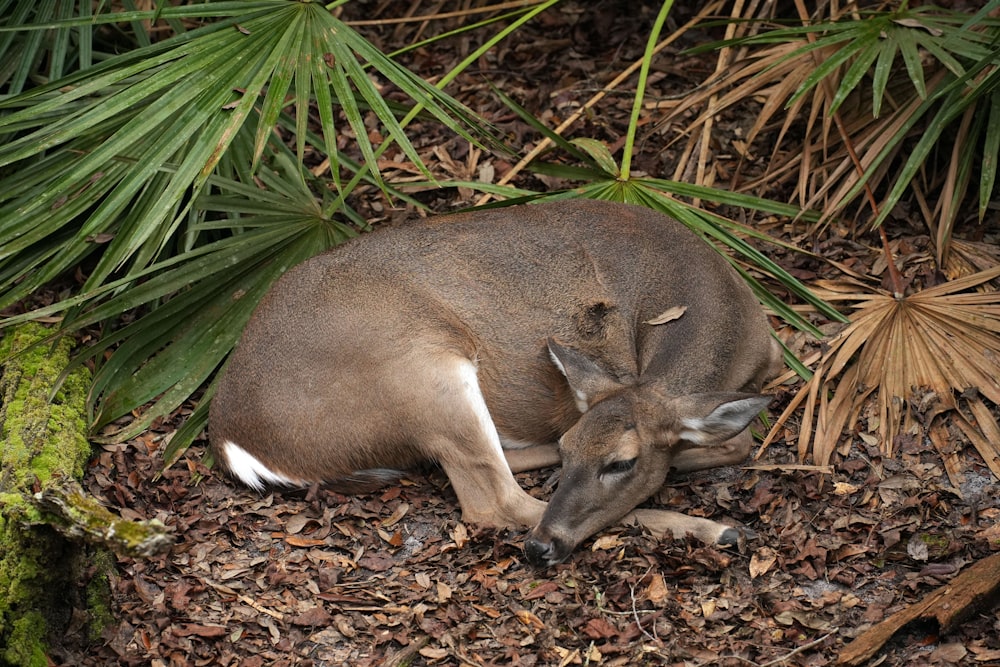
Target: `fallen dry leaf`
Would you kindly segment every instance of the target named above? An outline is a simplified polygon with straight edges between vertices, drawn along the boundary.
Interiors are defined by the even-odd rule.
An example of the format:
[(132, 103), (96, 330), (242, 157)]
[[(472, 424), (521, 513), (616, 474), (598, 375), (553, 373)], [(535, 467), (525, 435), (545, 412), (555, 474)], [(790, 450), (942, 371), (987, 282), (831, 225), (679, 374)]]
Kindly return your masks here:
[(545, 626), (544, 622), (536, 615), (530, 611), (522, 609), (515, 612), (516, 618), (523, 624), (531, 627), (537, 630), (542, 630)]
[(774, 565), (777, 559), (777, 555), (775, 551), (768, 547), (763, 547), (753, 553), (750, 560), (749, 569), (750, 576), (755, 579), (768, 572)]
[(469, 538), (468, 531), (465, 525), (459, 522), (455, 526), (450, 535), (457, 548), (462, 549), (467, 543)]
[(225, 626), (207, 625), (203, 625), (191, 623), (175, 625), (171, 629), (172, 634), (180, 637), (195, 636), (208, 638), (215, 637), (220, 637), (227, 634), (227, 630)]
[(662, 575), (658, 573), (652, 577), (651, 583), (646, 588), (644, 592), (647, 599), (656, 606), (660, 606), (668, 599), (670, 592)]
[(651, 319), (644, 322), (644, 324), (655, 325), (659, 325), (673, 321), (681, 317), (686, 312), (687, 306), (676, 306), (668, 309), (659, 315)]
[(859, 487), (855, 486), (855, 485), (843, 482), (835, 482), (833, 490), (834, 494), (839, 495), (850, 495), (857, 492)]
[(623, 544), (619, 536), (614, 534), (609, 535), (602, 535), (597, 538), (591, 548), (592, 551), (606, 550), (614, 550), (620, 548)]
[(306, 626), (326, 626), (332, 622), (332, 617), (323, 606), (317, 605), (297, 615), (290, 618), (290, 622), (295, 625)]

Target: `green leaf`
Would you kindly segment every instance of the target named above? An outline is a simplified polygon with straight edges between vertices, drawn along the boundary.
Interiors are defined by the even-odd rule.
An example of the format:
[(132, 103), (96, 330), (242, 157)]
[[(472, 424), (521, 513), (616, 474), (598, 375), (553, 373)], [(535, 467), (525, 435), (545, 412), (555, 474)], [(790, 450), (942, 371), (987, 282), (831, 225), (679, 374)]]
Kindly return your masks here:
[(914, 35), (916, 43), (925, 49), (930, 53), (941, 63), (946, 67), (957, 77), (962, 77), (965, 73), (965, 68), (940, 43), (941, 40), (931, 35), (919, 31), (915, 31)]
[[(966, 75), (939, 86), (920, 106), (907, 121), (893, 139), (880, 153), (854, 191), (860, 190), (864, 182), (877, 169), (886, 156), (891, 153), (895, 146), (907, 136), (910, 128), (926, 116), (930, 116), (916, 144), (909, 153), (905, 163), (898, 172), (892, 187), (883, 204), (880, 213), (872, 223), (874, 228), (882, 224), (923, 166), (928, 156), (935, 148), (943, 134), (952, 121), (964, 113), (966, 108), (1000, 88), (1000, 70), (990, 65), (1000, 56), (1000, 47), (993, 52), (992, 57), (979, 62), (968, 69)], [(982, 80), (970, 91), (969, 86), (981, 72), (988, 70)]]
[[(490, 85), (492, 92), (523, 121), (540, 133), (557, 147), (567, 152), (574, 158), (592, 166), (596, 170), (600, 170), (599, 166), (589, 154), (579, 148), (571, 141), (556, 133), (496, 86)], [(612, 173), (617, 173), (617, 169)]]
[(837, 111), (841, 105), (856, 88), (868, 72), (872, 64), (879, 56), (882, 50), (878, 35), (872, 34), (866, 34), (856, 41), (853, 46), (856, 51), (855, 59), (845, 73), (830, 105), (829, 113), (831, 114)]
[[(823, 58), (810, 75), (802, 82), (786, 104), (786, 108), (792, 107), (800, 98), (811, 90), (823, 80), (833, 75), (843, 64), (856, 55), (858, 47), (855, 41), (849, 41), (844, 46), (827, 57)], [(838, 35), (838, 43), (843, 41), (843, 35)], [(817, 45), (825, 40), (817, 40)]]
[[(304, 27), (307, 17), (301, 13), (296, 13), (286, 25), (281, 26), (282, 32), (278, 41), (274, 46), (274, 59), (264, 70), (266, 75), (270, 69), (266, 94), (262, 105), (255, 139), (252, 170), (256, 170), (270, 135), (286, 103), (286, 95), (291, 86), (297, 61), (303, 57), (308, 58), (311, 54), (307, 53), (303, 54), (301, 47), (304, 43)], [(302, 99), (297, 98), (298, 104), (309, 98), (309, 89), (302, 90)], [(304, 142), (304, 137), (298, 136), (297, 140), (300, 147)]]
[(619, 174), (619, 166), (614, 159), (610, 151), (604, 143), (593, 139), (585, 138), (578, 138), (571, 141), (572, 144), (586, 152), (600, 168), (604, 173), (611, 177), (617, 177)]
[(662, 0), (657, 16), (648, 34), (644, 54), (642, 59), (628, 127), (626, 134), (620, 170), (620, 178), (628, 180), (631, 175), (631, 162), (633, 155), (636, 135), (639, 127), (639, 119), (642, 107), (649, 71), (655, 56), (655, 47), (673, 4), (673, 0)]
[(917, 39), (910, 30), (899, 30), (894, 32), (909, 77), (921, 99), (926, 99), (927, 93), (924, 78), (923, 67), (917, 45)]
[(986, 124), (986, 130), (980, 174), (979, 201), (978, 209), (980, 223), (984, 219), (988, 207), (992, 199), (992, 194), (995, 188), (998, 159), (1000, 155), (1000, 89), (994, 89), (985, 105), (988, 112), (988, 120)]
[(872, 114), (874, 118), (880, 118), (882, 103), (889, 78), (898, 48), (896, 42), (889, 40), (882, 40), (879, 44), (879, 54), (873, 73), (872, 87), (873, 97), (873, 105)]

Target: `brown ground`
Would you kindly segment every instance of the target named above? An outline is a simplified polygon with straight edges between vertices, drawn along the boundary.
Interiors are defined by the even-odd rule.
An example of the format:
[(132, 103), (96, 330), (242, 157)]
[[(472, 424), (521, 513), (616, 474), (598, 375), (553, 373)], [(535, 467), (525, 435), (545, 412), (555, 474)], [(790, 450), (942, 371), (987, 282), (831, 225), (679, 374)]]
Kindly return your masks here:
[[(826, 665), (864, 628), (922, 597), (997, 546), (1000, 488), (970, 446), (964, 459), (964, 484), (954, 489), (933, 449), (916, 437), (902, 438), (896, 460), (886, 460), (866, 441), (867, 415), (844, 440), (847, 457), (836, 457), (833, 475), (794, 469), (796, 424), (757, 461), (769, 469), (740, 468), (704, 473), (670, 482), (654, 504), (750, 526), (757, 534), (742, 553), (682, 540), (657, 540), (635, 528), (613, 528), (586, 542), (568, 563), (543, 571), (529, 568), (521, 552), (521, 534), (483, 531), (461, 524), (455, 497), (441, 473), (417, 474), (376, 494), (347, 497), (325, 491), (260, 495), (232, 486), (200, 465), (201, 446), (155, 481), (164, 441), (183, 419), (182, 413), (137, 440), (101, 449), (86, 477), (91, 492), (134, 518), (157, 518), (177, 528), (179, 542), (168, 556), (150, 561), (122, 559), (113, 586), (118, 623), (98, 645), (81, 650), (73, 636), (51, 656), (56, 664), (122, 665), (645, 665)], [(452, 90), (471, 107), (495, 120), (517, 147), (538, 139), (498, 103), (486, 83), (494, 83), (552, 126), (641, 54), (656, 2), (566, 3), (487, 57)], [(995, 610), (984, 610), (951, 635), (937, 636), (931, 627), (909, 628), (886, 647), (881, 665), (1000, 665), (1000, 621)], [(427, 124), (414, 139), (440, 173), (477, 175), (483, 163), (502, 175), (512, 161), (470, 156), (467, 146)], [(660, 58), (652, 83), (652, 97), (667, 98), (692, 87), (715, 65), (710, 56)], [(621, 149), (631, 97), (611, 96), (573, 132)], [(635, 166), (651, 175), (670, 177), (678, 155), (667, 144), (679, 128), (658, 127), (646, 133)], [(428, 77), (444, 72), (464, 54), (461, 39), (411, 53), (407, 64)], [(877, 256), (864, 245), (831, 236), (815, 247), (861, 267), (873, 265)], [(717, 159), (724, 169), (729, 140), (752, 121), (752, 102), (744, 116), (719, 119)], [(924, 231), (901, 222), (894, 229), (894, 243), (914, 253), (927, 251)], [(439, 211), (469, 203), (469, 192), (427, 191), (421, 197)], [(411, 42), (414, 26), (364, 29), (383, 46)], [(805, 279), (825, 274), (826, 266), (791, 255), (773, 256)], [(551, 492), (553, 470), (519, 476), (521, 484), (542, 498)], [(523, 175), (518, 183), (535, 188), (558, 187), (561, 183)], [(776, 388), (775, 415), (793, 387)], [(378, 16), (380, 3), (350, 5)], [(686, 8), (676, 7), (674, 17), (683, 22)]]

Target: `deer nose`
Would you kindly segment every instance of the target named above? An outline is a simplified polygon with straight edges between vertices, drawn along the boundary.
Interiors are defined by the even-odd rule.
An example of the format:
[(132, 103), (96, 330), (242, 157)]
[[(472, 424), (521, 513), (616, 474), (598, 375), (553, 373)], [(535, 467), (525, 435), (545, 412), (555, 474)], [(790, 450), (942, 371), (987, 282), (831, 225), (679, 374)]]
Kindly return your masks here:
[(525, 541), (524, 548), (525, 555), (530, 564), (535, 567), (547, 567), (558, 563), (565, 559), (571, 550), (560, 538), (541, 539), (530, 535)]

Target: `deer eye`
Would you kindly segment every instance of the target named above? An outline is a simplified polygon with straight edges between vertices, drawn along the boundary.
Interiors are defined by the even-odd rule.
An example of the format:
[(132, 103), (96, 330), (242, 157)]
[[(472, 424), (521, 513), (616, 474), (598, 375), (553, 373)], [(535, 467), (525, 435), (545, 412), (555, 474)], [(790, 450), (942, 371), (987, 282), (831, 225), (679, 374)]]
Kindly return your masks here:
[(637, 462), (637, 458), (631, 458), (633, 459), (615, 461), (608, 464), (601, 470), (601, 476), (610, 475), (623, 475), (629, 473), (634, 469)]

